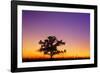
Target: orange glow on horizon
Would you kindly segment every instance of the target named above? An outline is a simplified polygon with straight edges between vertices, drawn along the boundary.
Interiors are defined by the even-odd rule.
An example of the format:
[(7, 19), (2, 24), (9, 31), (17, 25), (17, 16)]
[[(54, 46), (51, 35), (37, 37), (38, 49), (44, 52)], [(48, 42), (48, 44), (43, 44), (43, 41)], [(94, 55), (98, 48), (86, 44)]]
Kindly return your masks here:
[[(73, 47), (73, 46), (63, 45), (63, 46), (58, 47), (59, 50), (63, 50), (66, 49), (66, 53), (61, 53), (61, 54), (54, 55), (53, 58), (77, 58), (77, 57), (90, 57), (90, 52), (89, 49), (85, 48), (86, 46), (82, 47), (82, 46), (79, 47), (79, 46), (75, 46)], [(26, 45), (23, 46), (27, 48), (23, 48), (23, 58), (41, 59), (42, 58), (42, 59), (45, 59), (45, 58), (50, 58), (50, 56), (49, 55), (45, 55), (41, 52), (38, 51), (40, 47), (40, 45), (37, 43), (38, 44), (30, 43), (29, 45), (27, 41)], [(82, 48), (80, 49), (80, 48)], [(31, 46), (30, 45), (31, 45)], [(85, 48), (85, 49), (84, 48)]]

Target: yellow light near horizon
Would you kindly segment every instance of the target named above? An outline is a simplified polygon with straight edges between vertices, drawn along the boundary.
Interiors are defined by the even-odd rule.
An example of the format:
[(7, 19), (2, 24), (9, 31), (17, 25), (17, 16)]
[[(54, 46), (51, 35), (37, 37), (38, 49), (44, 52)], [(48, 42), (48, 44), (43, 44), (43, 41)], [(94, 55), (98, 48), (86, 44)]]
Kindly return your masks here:
[[(81, 42), (83, 43), (78, 42), (76, 43), (74, 42), (70, 44), (71, 43), (67, 42), (65, 43), (67, 44), (56, 47), (59, 49), (57, 50), (63, 50), (61, 51), (66, 50), (66, 53), (62, 53), (52, 56), (55, 58), (71, 58), (74, 57), (72, 58), (79, 57), (90, 57), (90, 48), (88, 44), (89, 43)], [(41, 46), (39, 43), (38, 45), (39, 39), (46, 39), (43, 37), (36, 36), (38, 37), (33, 37), (36, 39), (29, 38), (31, 37), (25, 38), (23, 38), (23, 46), (22, 51), (23, 49), (22, 54), (23, 52), (22, 57), (25, 58), (34, 58), (32, 59), (41, 58), (50, 58), (50, 56), (48, 55), (46, 55), (42, 52), (37, 51), (39, 50)]]
[[(74, 58), (74, 57), (90, 57), (90, 53), (89, 50), (84, 50), (84, 49), (82, 50), (82, 49), (81, 50), (80, 49), (68, 48), (66, 47), (67, 48), (66, 50), (66, 53), (61, 53), (61, 54), (58, 54), (53, 56), (54, 58), (61, 58), (62, 57), (62, 58), (70, 58), (71, 57), (72, 58), (72, 57)], [(31, 49), (23, 49), (23, 58), (49, 58), (50, 56), (49, 55), (44, 55), (43, 53), (38, 51), (39, 48), (38, 49), (36, 49), (37, 47), (36, 45), (34, 48)], [(60, 50), (63, 50), (63, 48), (65, 48), (64, 46), (63, 48), (59, 47), (58, 49)], [(38, 46), (39, 47), (39, 46)], [(35, 48), (35, 49), (34, 49)]]

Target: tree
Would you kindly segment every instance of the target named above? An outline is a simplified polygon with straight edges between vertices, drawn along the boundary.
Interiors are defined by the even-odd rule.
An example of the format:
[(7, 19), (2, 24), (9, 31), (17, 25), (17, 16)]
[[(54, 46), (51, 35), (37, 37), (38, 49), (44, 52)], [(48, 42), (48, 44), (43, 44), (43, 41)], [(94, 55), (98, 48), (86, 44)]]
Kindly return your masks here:
[(57, 46), (65, 45), (65, 41), (64, 43), (61, 39), (59, 42), (55, 36), (48, 36), (47, 39), (43, 40), (45, 41), (40, 40), (39, 43), (41, 46), (39, 50), (39, 51), (44, 53), (45, 54), (50, 55), (50, 59), (52, 59), (54, 55), (66, 52), (66, 50), (61, 51), (59, 50), (58, 50)]

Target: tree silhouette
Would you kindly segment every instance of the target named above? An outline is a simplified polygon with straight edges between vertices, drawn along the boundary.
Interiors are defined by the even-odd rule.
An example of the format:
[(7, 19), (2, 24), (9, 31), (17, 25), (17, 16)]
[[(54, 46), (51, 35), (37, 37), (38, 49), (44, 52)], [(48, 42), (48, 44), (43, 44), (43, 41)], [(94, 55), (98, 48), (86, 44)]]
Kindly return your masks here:
[(65, 41), (64, 43), (61, 39), (59, 42), (55, 36), (48, 36), (47, 39), (43, 40), (45, 41), (40, 40), (39, 43), (41, 45), (41, 49), (40, 47), (39, 51), (44, 53), (45, 54), (50, 55), (50, 59), (52, 59), (54, 55), (66, 52), (66, 50), (61, 51), (59, 50), (58, 50), (57, 46), (65, 45)]

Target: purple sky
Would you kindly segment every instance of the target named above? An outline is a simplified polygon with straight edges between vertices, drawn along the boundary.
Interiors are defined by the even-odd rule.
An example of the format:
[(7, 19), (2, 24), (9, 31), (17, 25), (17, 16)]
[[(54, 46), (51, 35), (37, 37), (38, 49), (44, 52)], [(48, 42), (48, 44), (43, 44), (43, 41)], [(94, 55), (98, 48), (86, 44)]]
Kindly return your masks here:
[(57, 34), (63, 36), (67, 36), (65, 37), (69, 36), (69, 34), (72, 36), (76, 37), (85, 38), (89, 39), (89, 35), (90, 31), (89, 33), (90, 21), (89, 23), (90, 19), (90, 15), (87, 13), (71, 13), (65, 12), (67, 13), (63, 12), (52, 12), (36, 11), (23, 11), (23, 31), (25, 28), (25, 33), (27, 32), (31, 34), (44, 34), (55, 35)]

